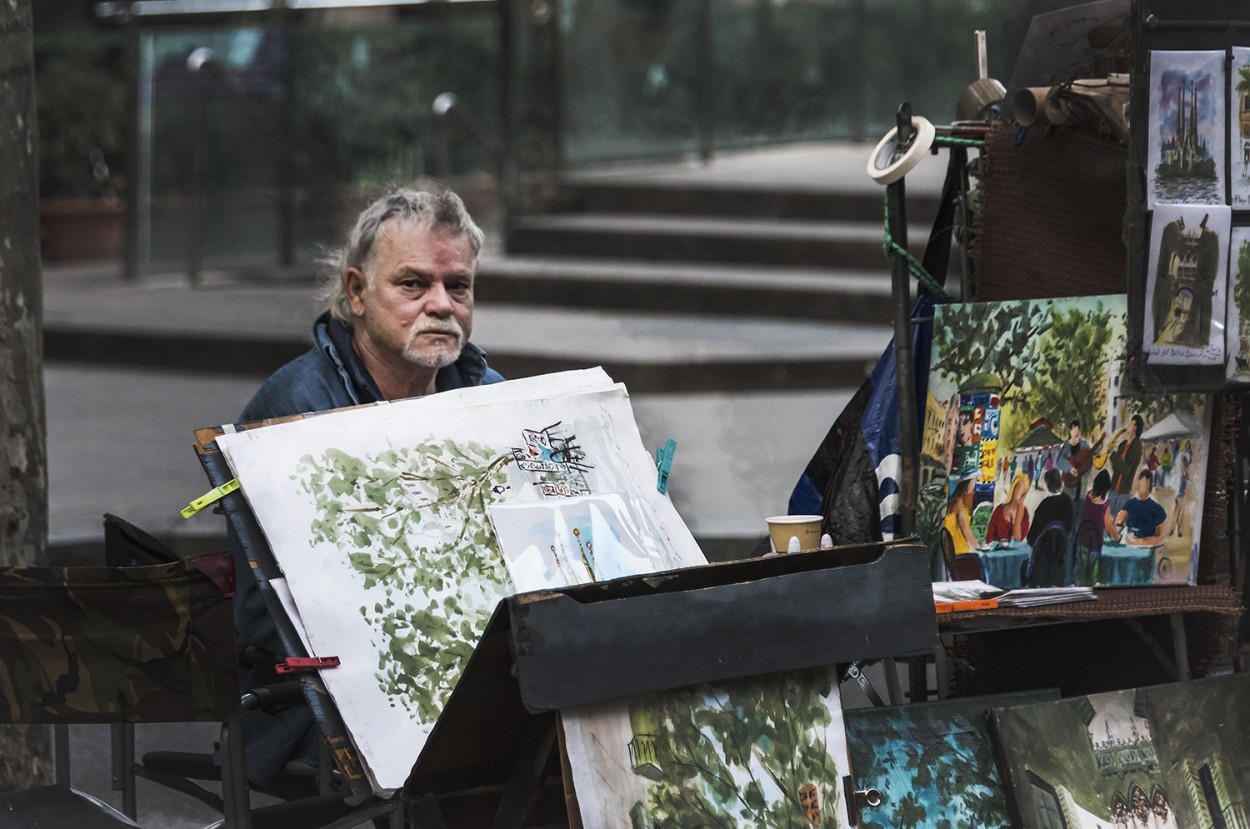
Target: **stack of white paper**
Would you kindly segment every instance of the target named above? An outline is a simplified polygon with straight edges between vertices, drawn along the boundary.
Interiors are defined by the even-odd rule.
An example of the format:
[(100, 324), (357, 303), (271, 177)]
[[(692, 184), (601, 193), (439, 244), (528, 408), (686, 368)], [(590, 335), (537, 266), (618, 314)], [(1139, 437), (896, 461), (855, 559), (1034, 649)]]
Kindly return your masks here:
[(223, 435), (218, 441), (281, 567), (313, 655), (340, 657), (341, 666), (321, 673), (378, 791), (402, 787), (498, 600), (516, 591), (705, 564), (706, 560), (666, 495), (657, 492), (655, 465), (638, 432), (626, 390), (598, 369), (557, 374), (462, 390)]

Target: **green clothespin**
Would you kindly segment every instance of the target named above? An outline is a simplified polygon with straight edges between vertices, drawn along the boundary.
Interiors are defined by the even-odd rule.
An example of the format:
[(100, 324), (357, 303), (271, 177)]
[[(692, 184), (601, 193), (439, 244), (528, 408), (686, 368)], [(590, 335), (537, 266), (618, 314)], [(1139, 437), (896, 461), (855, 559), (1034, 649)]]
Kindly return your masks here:
[(184, 519), (189, 519), (204, 509), (240, 488), (240, 484), (235, 478), (225, 484), (210, 491), (204, 495), (192, 501), (179, 512)]
[(676, 445), (676, 440), (668, 439), (664, 447), (657, 449), (656, 454), (657, 472), (657, 490), (662, 494), (666, 494)]

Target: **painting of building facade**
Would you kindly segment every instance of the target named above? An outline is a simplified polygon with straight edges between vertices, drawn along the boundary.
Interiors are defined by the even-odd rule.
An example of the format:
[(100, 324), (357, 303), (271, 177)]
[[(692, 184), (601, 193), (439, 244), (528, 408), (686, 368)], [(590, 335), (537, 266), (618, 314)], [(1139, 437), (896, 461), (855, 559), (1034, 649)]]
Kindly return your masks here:
[(1230, 148), (1231, 167), (1229, 175), (1232, 207), (1240, 209), (1250, 208), (1250, 48), (1233, 46), (1232, 54), (1229, 112)]
[(1152, 209), (1157, 203), (1223, 204), (1225, 188), (1225, 145), (1226, 135), (1224, 77), (1225, 53), (1221, 50), (1192, 52), (1174, 51), (1152, 51), (1150, 57), (1147, 169), (1148, 204)]
[(1044, 829), (1246, 829), (1250, 824), (1250, 676), (1243, 674), (995, 710), (991, 716), (1005, 762), (1005, 769), (1022, 825)]
[(1220, 323), (1225, 318), (1231, 209), (1221, 205), (1182, 205), (1160, 204), (1153, 210), (1146, 287), (1146, 310), (1143, 322), (1143, 346), (1152, 364), (1224, 365), (1225, 333)]
[(928, 390), (945, 414), (925, 418), (929, 429), (942, 428), (942, 435), (925, 434), (922, 461), (932, 479), (921, 489), (916, 527), (933, 552), (935, 577), (978, 578), (1002, 588), (1067, 585), (1114, 586), (1191, 583), (1196, 569), (1209, 431), (1207, 399), (1200, 395), (1136, 395), (1121, 388), (1126, 350), (1126, 296), (1110, 296), (937, 306)]
[(803, 829), (849, 827), (841, 779), (849, 772), (837, 674), (832, 667), (712, 683), (562, 711), (564, 739), (583, 826), (599, 829), (659, 829), (663, 827), (697, 827)]
[(851, 763), (857, 790), (877, 789), (884, 797), (880, 806), (862, 806), (859, 829), (922, 829), (939, 825), (953, 829), (998, 829), (1012, 826), (1006, 789), (996, 764), (988, 719), (991, 708), (1059, 699), (1058, 690), (1043, 690), (886, 707), (854, 709), (844, 712)]

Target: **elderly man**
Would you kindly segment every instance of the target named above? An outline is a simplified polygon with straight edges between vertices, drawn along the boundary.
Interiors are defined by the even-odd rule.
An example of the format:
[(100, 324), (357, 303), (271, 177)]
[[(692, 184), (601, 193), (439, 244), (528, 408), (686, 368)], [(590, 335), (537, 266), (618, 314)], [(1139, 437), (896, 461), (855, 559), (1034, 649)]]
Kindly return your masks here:
[(379, 401), (400, 399), (469, 386), (498, 382), (504, 378), (487, 366), (484, 353), (468, 340), (472, 327), (474, 282), (483, 235), (454, 193), (396, 189), (372, 203), (360, 215), (343, 249), (331, 260), (322, 294), (329, 308), (313, 325), (314, 348), (271, 375), (243, 411), (242, 420), (251, 421)]
[[(328, 308), (313, 324), (314, 348), (274, 372), (245, 407), (240, 421), (248, 422), (387, 400), (393, 400), (502, 381), (501, 375), (488, 367), (483, 351), (470, 342), (477, 261), (484, 237), (454, 192), (395, 189), (370, 204), (359, 216), (341, 251), (329, 260), (321, 295)], [(264, 788), (291, 760), (316, 764), (317, 738), (310, 712), (301, 707), (272, 716), (252, 711), (246, 724), (248, 773), (253, 783)], [(235, 608), (240, 640), (277, 654), (281, 649), (275, 628), (242, 556), (236, 554), (240, 568)], [(257, 669), (241, 677), (246, 688), (275, 681), (273, 670)]]

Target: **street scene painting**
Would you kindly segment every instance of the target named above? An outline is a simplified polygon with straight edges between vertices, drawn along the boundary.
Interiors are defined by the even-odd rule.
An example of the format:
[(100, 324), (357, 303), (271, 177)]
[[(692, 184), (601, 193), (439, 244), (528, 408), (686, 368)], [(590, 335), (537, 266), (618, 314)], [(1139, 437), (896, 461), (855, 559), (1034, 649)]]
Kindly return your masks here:
[(1209, 440), (1208, 398), (1198, 394), (1137, 395), (1124, 392), (1127, 302), (1124, 294), (1090, 297), (940, 305), (935, 309), (934, 336), (925, 409), (917, 529), (932, 551), (934, 580), (980, 579), (1005, 590), (1025, 586), (1137, 586), (1193, 583), (1196, 571)]
[(922, 829), (939, 825), (951, 829), (1004, 829), (1013, 826), (1006, 787), (996, 765), (988, 715), (991, 708), (1060, 699), (1058, 690), (1051, 689), (885, 707), (858, 708), (844, 712), (849, 752), (857, 790), (876, 789), (883, 793), (883, 802), (878, 806), (866, 805), (861, 808), (860, 829)]
[(1190, 365), (1223, 365), (1225, 361), (1225, 313), (1228, 290), (1228, 255), (1231, 224), (1231, 208), (1219, 205), (1187, 205), (1157, 204), (1152, 216), (1143, 325), (1143, 347), (1151, 363)]
[(1227, 351), (1226, 374), (1229, 381), (1240, 383), (1250, 383), (1250, 227), (1234, 227), (1231, 231), (1229, 274), (1229, 301), (1227, 305), (1227, 322), (1226, 335)]
[(1186, 203), (1223, 204), (1225, 188), (1225, 143), (1227, 134), (1224, 83), (1225, 51), (1151, 51), (1150, 62), (1147, 162), (1147, 205), (1152, 208), (1158, 203)]
[(1250, 48), (1234, 46), (1232, 52), (1229, 115), (1229, 131), (1231, 168), (1229, 176), (1232, 206), (1237, 209), (1250, 208)]
[[(323, 415), (224, 435), (218, 440), (282, 570), (314, 655), (339, 655), (342, 665), (321, 673), (377, 790), (401, 788), (500, 598), (517, 592), (488, 513), (493, 505), (533, 506), (523, 526), (510, 525), (509, 533), (545, 546), (567, 529), (573, 547), (582, 528), (594, 537), (586, 559), (599, 561), (592, 569), (556, 571), (544, 583), (549, 586), (707, 563), (669, 499), (657, 491), (654, 460), (641, 441), (626, 391), (598, 370), (532, 378)], [(540, 507), (573, 499), (564, 529), (554, 524), (558, 513)]]
[(1208, 679), (1065, 699), (1060, 701), (995, 709), (991, 715), (1021, 826), (1075, 829), (1231, 829), (1250, 826), (1250, 675), (1236, 674)]
[(560, 717), (582, 826), (598, 829), (660, 829), (664, 827), (721, 827), (725, 829), (838, 829), (850, 826), (841, 782), (849, 770), (837, 672), (829, 667), (717, 682), (564, 710)]

